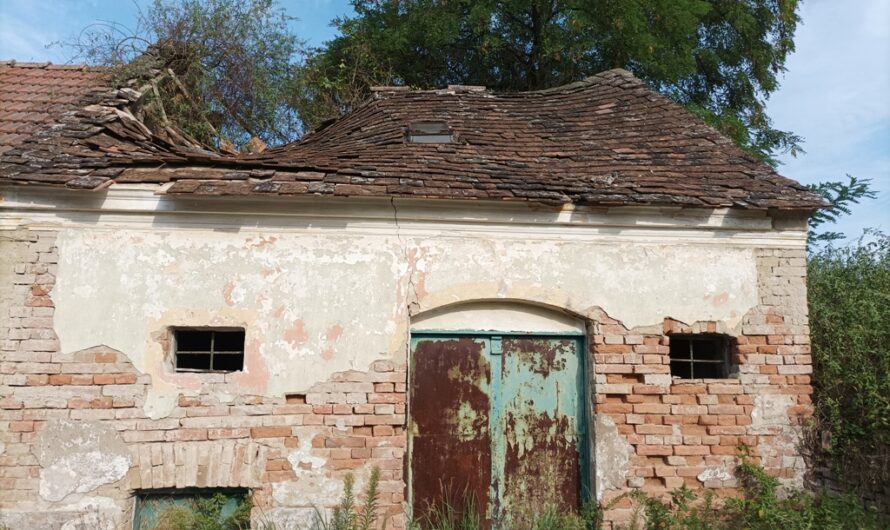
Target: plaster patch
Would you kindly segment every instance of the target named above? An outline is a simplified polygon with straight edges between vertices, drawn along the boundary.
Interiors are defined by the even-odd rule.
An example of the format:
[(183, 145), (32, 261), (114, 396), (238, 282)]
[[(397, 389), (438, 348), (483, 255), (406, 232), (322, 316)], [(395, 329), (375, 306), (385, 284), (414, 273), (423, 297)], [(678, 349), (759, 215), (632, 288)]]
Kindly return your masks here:
[(41, 466), (39, 488), (39, 493), (42, 498), (49, 501), (59, 501), (72, 493), (84, 493), (92, 491), (101, 485), (113, 483), (124, 477), (130, 468), (131, 456), (125, 444), (116, 431), (100, 423), (86, 422), (76, 422), (62, 419), (48, 422), (39, 434), (35, 449), (37, 459)]
[(734, 478), (731, 472), (724, 466), (716, 466), (712, 467), (709, 467), (703, 470), (697, 477), (700, 482), (704, 483), (708, 481), (723, 481), (730, 480)]
[(790, 425), (790, 419), (788, 413), (788, 409), (795, 404), (796, 396), (781, 394), (759, 394), (754, 397), (754, 405), (751, 416), (753, 428), (785, 427)]
[(424, 248), (425, 259), (434, 264), (425, 275), (425, 296), (418, 299), (421, 311), (435, 309), (459, 300), (509, 299), (526, 300), (568, 309), (582, 315), (593, 306), (598, 306), (630, 329), (662, 321), (667, 315), (684, 322), (709, 321), (726, 321), (728, 328), (736, 327), (742, 315), (758, 304), (757, 273), (753, 251), (749, 249), (686, 244), (584, 243), (569, 241), (514, 241), (479, 238), (475, 240), (417, 240), (413, 243)]
[(617, 426), (611, 418), (604, 414), (597, 414), (594, 427), (596, 439), (595, 463), (597, 499), (601, 500), (604, 492), (608, 490), (616, 490), (625, 488), (627, 475), (630, 468), (629, 463), (634, 452), (633, 448), (619, 432)]
[[(343, 479), (329, 476), (326, 466), (327, 462), (325, 458), (313, 455), (312, 440), (317, 431), (312, 429), (296, 429), (295, 434), (300, 441), (299, 447), (290, 451), (286, 458), (290, 464), (296, 476), (296, 481), (278, 482), (272, 484), (272, 496), (276, 505), (293, 508), (299, 507), (322, 508), (332, 505), (335, 500), (340, 498), (343, 486)], [(355, 479), (354, 491), (361, 491), (369, 473), (368, 469), (362, 468), (354, 471), (353, 475)]]
[(65, 505), (64, 509), (74, 511), (77, 515), (63, 524), (59, 530), (116, 530), (121, 527), (122, 511), (112, 498), (105, 497), (86, 497), (71, 505)]
[(311, 507), (304, 507), (300, 508), (275, 508), (263, 511), (263, 520), (269, 527), (287, 529), (318, 528), (323, 526), (318, 524), (318, 510), (321, 508)]
[(325, 458), (317, 457), (312, 455), (312, 450), (311, 435), (299, 436), (301, 441), (299, 447), (293, 450), (288, 454), (287, 459), (297, 477), (316, 470), (324, 466), (326, 462)]
[(150, 388), (147, 393), (143, 409), (146, 415), (151, 419), (159, 419), (164, 418), (170, 415), (178, 402), (179, 393), (159, 392), (154, 388)]
[[(406, 340), (407, 326), (383, 333), (388, 321), (402, 322), (394, 289), (401, 278), (391, 273), (405, 259), (402, 244), (396, 237), (330, 233), (272, 234), (256, 235), (202, 231), (146, 231), (65, 229), (58, 234), (59, 269), (52, 297), (56, 307), (55, 326), (63, 351), (77, 351), (101, 343), (127, 354), (138, 371), (152, 376), (152, 394), (146, 409), (153, 418), (165, 416), (177, 394), (200, 390), (201, 378), (171, 372), (168, 349), (156, 338), (175, 326), (235, 326), (246, 328), (249, 349), (243, 373), (232, 375), (213, 390), (235, 394), (278, 395), (285, 391), (305, 391), (337, 372), (368, 365), (383, 355), (400, 353)], [(92, 303), (84, 305), (79, 293), (92, 288)]]

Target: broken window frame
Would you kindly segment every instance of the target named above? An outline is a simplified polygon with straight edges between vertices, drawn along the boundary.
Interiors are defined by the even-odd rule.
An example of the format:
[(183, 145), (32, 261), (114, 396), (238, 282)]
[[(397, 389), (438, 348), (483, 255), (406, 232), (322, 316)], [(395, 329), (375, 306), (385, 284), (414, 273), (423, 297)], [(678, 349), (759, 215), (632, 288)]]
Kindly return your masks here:
[(407, 139), (408, 143), (423, 144), (455, 143), (455, 137), (454, 133), (448, 125), (444, 121), (426, 120), (419, 120), (408, 125), (407, 132)]
[[(698, 334), (675, 334), (670, 336), (670, 351), (669, 355), (671, 376), (682, 381), (702, 379), (729, 379), (733, 370), (730, 361), (730, 351), (731, 337), (722, 334), (712, 333), (700, 333)], [(715, 355), (707, 354), (705, 358), (696, 358), (696, 344), (712, 343), (716, 351)], [(717, 365), (719, 369), (719, 375), (708, 375), (704, 376), (696, 375), (696, 365), (700, 367)], [(678, 364), (682, 363), (688, 366), (689, 377), (679, 375), (674, 368), (675, 363)], [(682, 353), (674, 351), (675, 346), (684, 342), (688, 343), (688, 352), (682, 352), (689, 356), (679, 357)], [(698, 354), (702, 353), (700, 348)]]
[[(171, 329), (172, 357), (174, 371), (178, 373), (230, 373), (244, 371), (246, 334), (246, 329), (238, 327), (176, 327)], [(188, 332), (205, 333), (210, 333), (210, 348), (206, 350), (179, 350), (180, 334)], [(216, 350), (216, 343), (217, 333), (241, 333), (241, 350)], [(208, 368), (192, 368), (180, 367), (179, 355), (209, 355)], [(233, 357), (240, 356), (240, 367), (236, 369), (221, 369), (215, 368), (215, 360), (217, 356), (226, 357)]]
[(250, 491), (245, 488), (219, 487), (221, 488), (170, 488), (138, 490), (134, 492), (133, 515), (132, 526), (133, 530), (149, 530), (157, 524), (157, 516), (169, 507), (176, 506), (186, 507), (190, 502), (201, 499), (208, 499), (219, 493), (227, 497), (227, 502), (222, 508), (220, 515), (221, 521), (236, 511), (241, 504), (249, 501)]

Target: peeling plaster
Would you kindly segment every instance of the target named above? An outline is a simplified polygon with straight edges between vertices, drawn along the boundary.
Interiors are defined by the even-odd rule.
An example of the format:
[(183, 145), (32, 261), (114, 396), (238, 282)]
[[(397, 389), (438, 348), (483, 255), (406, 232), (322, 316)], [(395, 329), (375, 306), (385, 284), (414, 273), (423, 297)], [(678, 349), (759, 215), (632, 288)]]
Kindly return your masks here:
[[(582, 315), (596, 305), (629, 328), (661, 322), (667, 316), (684, 322), (707, 321), (726, 321), (730, 328), (735, 327), (745, 313), (758, 303), (757, 276), (753, 251), (749, 249), (657, 244), (602, 244), (567, 242), (522, 242), (502, 240), (464, 241), (428, 241), (418, 243), (426, 248), (427, 259), (436, 265), (422, 278), (429, 296), (419, 298), (420, 310), (427, 310), (469, 299), (505, 299), (527, 300), (570, 310)], [(452, 259), (455, 254), (466, 259)]]
[(293, 450), (288, 454), (287, 459), (297, 477), (301, 477), (303, 475), (317, 470), (323, 467), (326, 463), (326, 459), (320, 457), (312, 456), (312, 445), (310, 436), (300, 436), (301, 442), (299, 448)]
[(275, 508), (263, 511), (263, 521), (271, 528), (294, 529), (311, 528), (315, 528), (320, 508), (312, 507), (304, 507), (300, 508)]
[(247, 346), (244, 371), (228, 375), (224, 384), (213, 384), (213, 393), (269, 395), (306, 391), (340, 371), (364, 370), (377, 359), (403, 356), (407, 341), (409, 315), (462, 302), (508, 300), (564, 309), (587, 318), (600, 308), (629, 327), (659, 323), (667, 316), (686, 322), (722, 321), (731, 329), (758, 300), (755, 260), (752, 249), (713, 245), (637, 243), (602, 244), (588, 241), (504, 239), (500, 232), (428, 236), (355, 233), (345, 228), (327, 232), (287, 232), (261, 236), (234, 232), (62, 229), (58, 235), (59, 269), (51, 296), (56, 307), (55, 324), (63, 351), (72, 352), (103, 344), (127, 354), (138, 371), (152, 376), (144, 411), (153, 419), (168, 415), (178, 395), (198, 392), (204, 388), (201, 374), (174, 374), (165, 337), (171, 326), (245, 326)]
[(72, 505), (66, 505), (65, 508), (78, 514), (61, 526), (60, 530), (116, 530), (121, 528), (122, 518), (122, 511), (113, 499), (106, 497), (87, 497)]
[(278, 395), (309, 390), (314, 384), (329, 379), (333, 373), (355, 369), (365, 370), (377, 358), (400, 351), (391, 345), (407, 341), (407, 326), (384, 332), (397, 309), (396, 276), (401, 254), (395, 238), (350, 238), (327, 235), (264, 237), (227, 233), (155, 233), (115, 231), (61, 230), (57, 242), (61, 262), (52, 296), (56, 306), (55, 325), (63, 351), (77, 351), (102, 343), (126, 353), (137, 369), (153, 377), (144, 410), (154, 419), (168, 415), (177, 396), (202, 390), (202, 375), (174, 373), (165, 341), (160, 340), (171, 326), (245, 326), (247, 347), (244, 372), (229, 374), (224, 385), (214, 385), (214, 392), (233, 394)]
[(131, 457), (126, 445), (115, 430), (99, 423), (81, 421), (77, 422), (61, 419), (48, 422), (39, 434), (35, 449), (37, 459), (41, 466), (40, 472), (39, 493), (42, 498), (49, 501), (59, 501), (72, 493), (86, 493), (94, 490), (101, 485), (113, 483), (124, 477), (130, 468)]
[(143, 408), (146, 415), (151, 419), (159, 419), (164, 418), (170, 415), (177, 404), (180, 394), (160, 391), (154, 388), (149, 388), (145, 400), (145, 404)]
[(734, 477), (728, 468), (724, 466), (715, 466), (713, 467), (709, 467), (703, 470), (697, 477), (698, 480), (703, 483), (710, 481), (723, 481), (732, 480)]
[(552, 310), (509, 301), (501, 302), (486, 302), (459, 304), (424, 313), (412, 319), (411, 324), (412, 331), (449, 330), (487, 330), (501, 332), (515, 332), (528, 333), (537, 332), (579, 334), (584, 334), (586, 330), (583, 320), (567, 315), (560, 314)]
[(797, 396), (781, 394), (759, 394), (754, 396), (754, 404), (751, 415), (752, 423), (752, 428), (786, 427), (790, 425), (790, 421), (788, 413), (788, 408), (794, 405)]
[(594, 423), (594, 431), (596, 438), (595, 460), (594, 465), (596, 476), (596, 495), (598, 500), (602, 500), (605, 490), (617, 490), (625, 488), (627, 475), (630, 470), (630, 460), (634, 453), (634, 449), (620, 433), (614, 421), (605, 414), (597, 414)]
[(44, 508), (38, 512), (30, 511), (18, 511), (6, 509), (0, 512), (0, 527), (5, 527), (11, 529), (30, 529), (34, 528), (68, 530), (119, 530), (124, 528), (124, 520), (129, 512), (122, 509), (113, 498), (101, 496), (90, 496), (81, 498), (74, 502), (67, 502)]
[[(330, 476), (330, 471), (324, 466), (328, 463), (326, 458), (313, 455), (312, 440), (317, 431), (310, 429), (296, 429), (295, 435), (299, 438), (300, 444), (298, 448), (294, 449), (286, 456), (297, 478), (293, 481), (278, 482), (272, 483), (272, 497), (276, 504), (280, 506), (313, 508), (319, 506), (329, 505), (332, 499), (339, 498), (343, 486), (342, 477)], [(354, 472), (356, 481), (354, 491), (361, 491), (368, 472), (364, 469), (359, 469)]]

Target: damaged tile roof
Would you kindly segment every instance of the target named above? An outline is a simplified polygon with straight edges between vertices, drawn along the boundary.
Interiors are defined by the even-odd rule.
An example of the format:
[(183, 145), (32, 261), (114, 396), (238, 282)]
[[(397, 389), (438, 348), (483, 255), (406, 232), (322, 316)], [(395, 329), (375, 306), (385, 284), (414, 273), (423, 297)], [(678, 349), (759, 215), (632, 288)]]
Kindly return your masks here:
[(0, 182), (55, 185), (78, 189), (95, 189), (109, 184), (128, 167), (150, 164), (156, 166), (163, 163), (204, 163), (220, 158), (220, 154), (205, 148), (168, 127), (150, 129), (139, 116), (136, 104), (144, 94), (130, 87), (118, 88), (110, 86), (110, 76), (104, 69), (80, 66), (2, 61), (0, 65)]
[(0, 182), (96, 189), (115, 183), (164, 183), (170, 195), (282, 195), (313, 194), (504, 200), (601, 205), (668, 205), (762, 209), (813, 209), (824, 205), (821, 199), (736, 147), (733, 143), (624, 70), (611, 70), (576, 83), (543, 91), (494, 95), (479, 87), (450, 87), (444, 90), (412, 91), (398, 88), (378, 89), (368, 104), (293, 143), (253, 155), (224, 155), (204, 148), (170, 130), (157, 131), (146, 126), (135, 109), (143, 94), (132, 88), (114, 89), (100, 72), (82, 68), (0, 63)]

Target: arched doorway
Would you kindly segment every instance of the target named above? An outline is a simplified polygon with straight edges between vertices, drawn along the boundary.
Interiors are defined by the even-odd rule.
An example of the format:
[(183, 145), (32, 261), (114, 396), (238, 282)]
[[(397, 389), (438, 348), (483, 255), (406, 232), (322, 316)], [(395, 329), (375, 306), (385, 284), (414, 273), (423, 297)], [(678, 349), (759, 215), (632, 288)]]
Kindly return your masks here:
[(564, 509), (577, 509), (585, 493), (587, 458), (587, 411), (584, 357), (585, 322), (564, 313), (522, 304), (486, 302), (450, 307), (423, 315), (412, 323), (409, 401), (410, 495), (415, 515), (422, 516), (432, 508), (446, 503), (460, 511), (476, 509), (488, 528), (508, 528), (511, 520), (528, 517), (548, 506)]

